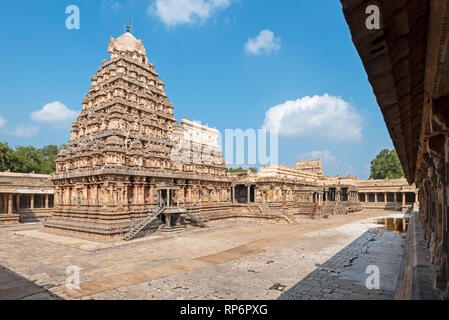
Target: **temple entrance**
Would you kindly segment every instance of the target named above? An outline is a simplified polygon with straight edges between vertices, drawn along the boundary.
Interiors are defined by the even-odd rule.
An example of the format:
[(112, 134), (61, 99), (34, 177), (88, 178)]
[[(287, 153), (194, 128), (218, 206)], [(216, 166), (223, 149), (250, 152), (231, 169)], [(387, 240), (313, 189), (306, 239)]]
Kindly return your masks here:
[(174, 207), (178, 207), (179, 205), (179, 197), (180, 187), (170, 187), (166, 186), (168, 187), (161, 187), (157, 188), (158, 192), (158, 202), (159, 206), (166, 206), (167, 208)]
[(255, 201), (255, 188), (256, 187), (252, 186), (250, 188), (250, 197), (249, 202), (254, 203)]
[(243, 204), (251, 203), (255, 203), (255, 186), (251, 185), (237, 185), (235, 188), (235, 202)]
[(359, 201), (362, 202), (366, 202), (366, 198), (365, 194), (361, 193), (360, 195), (359, 193)]
[(167, 203), (168, 197), (168, 190), (160, 190), (159, 193), (159, 205), (162, 206), (166, 206), (169, 204)]
[(348, 188), (342, 188), (340, 192), (340, 201), (346, 202), (349, 201), (349, 195)]
[(327, 201), (336, 201), (336, 188), (330, 188), (328, 194)]
[(244, 185), (237, 185), (235, 188), (235, 199), (237, 203), (247, 203), (248, 201), (248, 190), (246, 186)]
[(412, 204), (416, 202), (416, 198), (414, 193), (407, 193), (405, 194), (406, 204)]

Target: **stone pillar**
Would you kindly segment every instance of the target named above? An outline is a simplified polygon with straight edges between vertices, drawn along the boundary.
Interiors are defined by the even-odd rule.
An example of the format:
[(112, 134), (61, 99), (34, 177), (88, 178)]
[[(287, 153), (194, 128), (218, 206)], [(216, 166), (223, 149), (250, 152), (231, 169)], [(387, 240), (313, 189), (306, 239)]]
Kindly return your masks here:
[(384, 202), (387, 203), (387, 193), (384, 193)]
[(186, 202), (186, 186), (185, 186), (181, 188), (180, 200), (182, 204), (183, 202), (184, 206)]
[(149, 193), (148, 197), (148, 201), (151, 206), (153, 203), (153, 198), (154, 186), (152, 185), (150, 185)]
[(162, 201), (161, 190), (158, 190), (158, 198), (159, 206), (162, 206)]
[(192, 200), (192, 188), (190, 185), (188, 188), (188, 202), (190, 203), (194, 202)]
[[(45, 208), (48, 209), (49, 207), (49, 195), (47, 195), (49, 194), (45, 195)], [(97, 196), (98, 195), (95, 195), (95, 199)]]
[(235, 187), (234, 186), (230, 188), (232, 188), (232, 203), (235, 204)]
[(169, 214), (170, 215), (166, 215), (166, 225), (167, 227), (171, 227), (171, 215)]
[(406, 193), (402, 193), (402, 206), (405, 207), (406, 205)]
[[(127, 183), (124, 184), (123, 193), (123, 202), (128, 209), (129, 209), (129, 194), (128, 196), (129, 184)], [(97, 195), (95, 204), (97, 204), (97, 206), (100, 202), (100, 200), (98, 197), (98, 192), (100, 189), (100, 188), (97, 184), (96, 189), (97, 190), (96, 193)]]
[(20, 211), (20, 196), (18, 193), (16, 196), (16, 201), (17, 213), (21, 212)]
[(30, 204), (30, 209), (34, 209), (34, 194), (31, 195)]
[(250, 184), (247, 188), (247, 203), (249, 204), (250, 202), (251, 188)]
[(396, 193), (395, 191), (394, 196), (394, 202), (397, 203), (398, 203), (397, 191)]
[(4, 213), (7, 214), (8, 212), (8, 196), (6, 195), (4, 195), (3, 200)]
[(375, 199), (375, 203), (379, 202), (378, 201), (378, 193), (374, 193)]
[(167, 207), (171, 207), (170, 206), (171, 201), (170, 203), (171, 199), (170, 201), (170, 195), (171, 191), (169, 188), (167, 191)]
[(8, 214), (11, 215), (13, 214), (13, 194), (9, 194), (8, 197)]

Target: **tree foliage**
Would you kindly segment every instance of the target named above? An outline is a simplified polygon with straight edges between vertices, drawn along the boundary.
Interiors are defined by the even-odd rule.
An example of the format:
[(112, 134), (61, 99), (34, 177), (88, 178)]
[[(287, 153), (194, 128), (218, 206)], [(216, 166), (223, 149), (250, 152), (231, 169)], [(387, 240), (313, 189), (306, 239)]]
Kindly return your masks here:
[(40, 151), (43, 157), (41, 169), (41, 172), (46, 174), (53, 173), (55, 170), (55, 161), (57, 157), (59, 150), (59, 148), (55, 145), (50, 145), (40, 149)]
[(404, 177), (404, 173), (398, 157), (396, 151), (397, 150), (393, 150), (383, 149), (371, 163), (371, 174), (370, 179), (398, 179)]
[(0, 171), (6, 171), (11, 168), (12, 165), (15, 161), (15, 157), (14, 150), (6, 143), (4, 143), (0, 142)]
[(40, 149), (30, 146), (25, 147), (23, 146), (19, 146), (14, 149), (8, 146), (8, 144), (0, 142), (0, 171), (5, 171), (10, 170), (11, 172), (24, 173), (29, 173), (33, 172), (43, 174), (49, 174), (55, 172), (55, 160), (59, 151), (58, 147), (54, 145), (50, 145)]

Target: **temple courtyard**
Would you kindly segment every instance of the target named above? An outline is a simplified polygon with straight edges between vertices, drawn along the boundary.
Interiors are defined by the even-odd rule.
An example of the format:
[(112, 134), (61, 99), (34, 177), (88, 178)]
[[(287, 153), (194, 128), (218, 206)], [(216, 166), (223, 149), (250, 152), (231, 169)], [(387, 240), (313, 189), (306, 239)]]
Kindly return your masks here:
[[(45, 233), (41, 223), (0, 226), (0, 299), (221, 299), (393, 299), (400, 268), (406, 234), (387, 230), (377, 222), (380, 218), (390, 216), (400, 217), (400, 213), (381, 210), (364, 210), (360, 212), (315, 220), (300, 216), (294, 224), (259, 223), (253, 220), (243, 221), (221, 221), (206, 228), (189, 228), (174, 234), (155, 234), (128, 242), (96, 242), (60, 235)], [(80, 269), (80, 290), (67, 290), (66, 285), (66, 268), (74, 265)], [(367, 290), (365, 283), (370, 274), (365, 273), (368, 266), (376, 265), (380, 272), (380, 289)]]

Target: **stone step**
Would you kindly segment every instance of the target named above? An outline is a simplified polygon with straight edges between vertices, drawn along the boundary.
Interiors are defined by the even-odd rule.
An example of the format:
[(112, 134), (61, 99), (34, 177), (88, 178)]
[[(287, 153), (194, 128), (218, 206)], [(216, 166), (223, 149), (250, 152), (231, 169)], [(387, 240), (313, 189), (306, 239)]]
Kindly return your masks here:
[(165, 226), (167, 225), (162, 225), (158, 230), (159, 232), (167, 234), (168, 233), (170, 234), (184, 232), (182, 231), (186, 230), (186, 226), (184, 225), (169, 227)]

